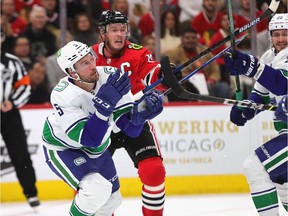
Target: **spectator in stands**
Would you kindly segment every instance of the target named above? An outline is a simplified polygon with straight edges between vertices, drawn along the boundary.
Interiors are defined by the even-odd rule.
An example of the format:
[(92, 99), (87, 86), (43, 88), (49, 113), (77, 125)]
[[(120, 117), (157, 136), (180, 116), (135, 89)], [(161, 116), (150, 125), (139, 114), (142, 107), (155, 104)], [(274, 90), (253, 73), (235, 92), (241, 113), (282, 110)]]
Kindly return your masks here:
[(1, 14), (0, 25), (1, 23), (1, 50), (4, 52), (12, 53), (13, 51), (13, 49), (12, 49), (15, 39), (14, 34), (13, 36), (13, 31), (11, 27), (11, 25), (8, 21), (7, 17), (5, 15)]
[[(129, 20), (129, 26), (130, 34), (128, 40), (131, 42), (139, 44), (141, 39), (141, 33), (138, 27), (138, 24), (139, 20), (136, 24), (135, 17), (136, 16), (131, 16), (131, 12), (133, 15), (133, 10), (132, 12), (129, 8), (128, 0), (114, 0), (112, 4), (112, 9), (118, 11), (119, 11), (126, 16)], [(130, 4), (131, 7), (134, 7), (134, 4)]]
[[(153, 33), (154, 29), (154, 24), (155, 26), (154, 19), (155, 19), (153, 14), (153, 10), (154, 4), (155, 6), (154, 0), (150, 0), (151, 6), (152, 9), (147, 11), (148, 12), (141, 17), (138, 25), (141, 32), (142, 37), (146, 37), (145, 36)], [(160, 6), (159, 10), (160, 12), (160, 16), (163, 14), (165, 6), (166, 0), (160, 0)]]
[(46, 70), (45, 65), (39, 62), (35, 62), (29, 70), (28, 68), (28, 74), (30, 78), (31, 92), (30, 98), (28, 102), (28, 104), (39, 104), (47, 102), (49, 102), (50, 98), (50, 94), (48, 86), (48, 83), (46, 75)]
[(13, 54), (15, 55), (23, 62), (24, 66), (28, 72), (29, 67), (30, 69), (34, 61), (31, 56), (30, 53), (30, 43), (28, 38), (24, 36), (19, 36), (15, 38), (15, 41), (13, 49)]
[(128, 0), (114, 0), (112, 4), (112, 8), (110, 9), (120, 11), (122, 13), (126, 16), (129, 17), (129, 7)]
[(38, 61), (39, 61), (44, 58), (55, 53), (56, 51), (56, 38), (54, 34), (49, 31), (46, 27), (47, 20), (46, 11), (43, 7), (39, 6), (33, 6), (33, 7), (30, 13), (30, 18), (29, 16), (30, 23), (22, 34), (24, 36), (25, 36), (30, 39), (29, 40), (31, 45), (31, 54), (33, 58), (34, 59)]
[[(212, 37), (210, 42), (210, 46), (211, 46), (222, 40), (224, 38), (230, 34), (229, 29), (230, 24), (229, 23), (228, 15), (229, 14), (225, 13), (222, 15), (221, 22), (221, 27)], [(224, 60), (224, 56), (220, 56), (220, 57), (215, 60), (215, 61), (219, 66), (219, 67), (221, 74), (221, 80), (225, 82), (229, 85), (231, 84), (230, 81), (230, 76), (228, 72), (227, 74), (226, 67)], [(211, 52), (215, 55), (218, 53), (223, 50), (227, 47), (230, 46), (231, 42), (229, 42), (231, 41), (227, 42), (221, 46), (220, 46)], [(236, 24), (234, 19), (234, 25)]]
[[(178, 66), (186, 62), (193, 57), (197, 55), (207, 48), (207, 47), (198, 43), (198, 39), (196, 31), (190, 27), (181, 30), (181, 44), (177, 47), (164, 53), (163, 55), (167, 55), (172, 63), (174, 63)], [(220, 97), (226, 98), (230, 96), (230, 92), (229, 85), (225, 82), (220, 81), (220, 71), (218, 66), (216, 62), (212, 62), (202, 70), (197, 73), (203, 73), (205, 76), (208, 89), (210, 95)], [(185, 76), (199, 67), (207, 61), (213, 57), (212, 54), (207, 54), (189, 66), (182, 70), (183, 78)]]
[(46, 11), (47, 19), (47, 23), (46, 25), (48, 30), (49, 30), (56, 35), (57, 35), (58, 31), (60, 31), (60, 17), (58, 12), (57, 1), (58, 0), (41, 0), (41, 5)]
[(114, 0), (100, 0), (102, 9), (103, 11), (106, 10), (110, 10), (111, 9), (111, 5), (113, 1)]
[[(94, 7), (93, 8), (88, 10), (88, 9), (87, 5), (83, 4), (84, 3), (80, 0), (75, 1), (73, 0), (68, 0), (66, 1), (67, 17), (67, 28), (71, 34), (73, 34), (75, 25), (75, 16), (80, 13), (85, 13), (86, 11), (89, 15), (90, 10), (93, 11)], [(93, 1), (94, 3), (94, 0), (90, 0), (92, 1), (86, 1), (84, 2), (89, 2)], [(95, 22), (96, 25), (99, 22)], [(92, 5), (88, 5), (91, 6), (92, 8)], [(61, 10), (61, 7), (60, 8)]]
[(103, 11), (111, 9), (111, 6), (112, 0), (88, 0), (90, 1), (84, 0), (67, 0), (66, 3), (67, 7), (68, 29), (73, 35), (74, 29), (73, 30), (74, 24), (74, 19), (77, 14), (82, 13), (87, 13), (90, 18), (91, 18), (93, 25), (93, 26), (97, 26), (100, 18)]
[[(147, 8), (143, 2), (144, 1), (136, 1), (129, 4), (129, 15), (128, 19), (133, 21), (135, 23), (135, 27), (138, 28), (139, 22), (142, 16), (147, 13)], [(138, 33), (138, 34), (142, 33), (139, 31), (140, 33)]]
[(180, 28), (178, 18), (174, 11), (170, 10), (167, 10), (162, 14), (160, 22), (161, 24), (161, 32), (160, 47), (161, 53), (163, 53), (168, 50), (176, 47), (180, 42)]
[(194, 17), (199, 14), (202, 9), (202, 1), (204, 0), (195, 0), (191, 1), (183, 0), (178, 0), (178, 3), (181, 10), (180, 11), (179, 19), (180, 23), (181, 23), (188, 20), (192, 21)]
[(221, 28), (221, 21), (222, 15), (219, 11), (217, 5), (217, 0), (203, 0), (203, 6), (202, 4), (203, 9), (199, 14), (195, 16), (191, 23), (191, 27), (197, 31), (200, 36), (204, 39), (206, 45), (209, 46), (209, 45), (211, 38), (214, 34), (216, 32)]
[(15, 9), (18, 14), (28, 23), (29, 21), (29, 15), (31, 10), (34, 5), (40, 5), (40, 0), (14, 0), (15, 5)]
[[(240, 27), (244, 26), (252, 20), (251, 13), (251, 4), (250, 0), (240, 0), (240, 9), (236, 15), (237, 22), (237, 26)], [(264, 20), (263, 21), (257, 24), (256, 26), (257, 32), (260, 32), (267, 29), (267, 22), (268, 21)], [(259, 10), (256, 10), (256, 16), (254, 17), (259, 17), (263, 12)]]
[(152, 54), (152, 55), (155, 60), (155, 37), (152, 35), (149, 35), (145, 36), (142, 40), (141, 46), (142, 45), (144, 47), (148, 48), (148, 49)]
[(2, 0), (1, 3), (1, 14), (6, 16), (11, 26), (14, 36), (16, 36), (23, 32), (26, 27), (28, 23), (16, 13), (15, 9), (15, 5), (13, 0)]
[[(221, 11), (225, 9), (227, 9), (227, 0), (218, 0), (217, 3), (218, 10)], [(240, 7), (240, 3), (239, 0), (231, 0), (232, 5), (232, 9), (234, 13), (238, 13), (236, 12), (238, 11)], [(259, 0), (257, 0), (258, 3)]]
[(81, 42), (86, 44), (89, 46), (90, 46), (98, 42), (99, 36), (98, 32), (95, 29), (92, 25), (90, 17), (86, 14), (88, 13), (80, 13), (76, 15), (74, 22), (75, 22), (75, 26), (73, 36), (73, 40)]
[[(54, 54), (47, 57), (46, 60), (46, 69), (49, 87), (49, 91), (53, 91), (51, 90), (58, 84), (59, 80), (65, 76), (65, 74), (59, 66), (57, 62), (57, 52), (54, 53)], [(57, 48), (60, 49), (61, 47), (61, 37), (60, 32), (57, 37), (56, 44)], [(73, 36), (67, 31), (66, 32), (66, 43), (72, 41)]]

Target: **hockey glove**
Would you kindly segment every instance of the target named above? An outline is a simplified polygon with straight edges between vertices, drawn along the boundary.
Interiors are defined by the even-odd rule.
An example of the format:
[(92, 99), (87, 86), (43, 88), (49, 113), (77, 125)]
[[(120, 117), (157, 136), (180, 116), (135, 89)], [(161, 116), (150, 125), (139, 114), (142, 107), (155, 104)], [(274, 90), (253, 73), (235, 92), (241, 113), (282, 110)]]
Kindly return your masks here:
[(122, 97), (124, 95), (128, 93), (131, 88), (130, 80), (128, 77), (128, 73), (124, 73), (120, 78), (120, 70), (118, 70), (114, 73), (109, 75), (109, 76), (106, 83), (100, 87), (99, 91), (97, 93), (93, 99), (95, 109), (96, 108), (99, 113), (106, 117), (110, 116), (110, 115), (118, 102)]
[(276, 109), (275, 114), (276, 120), (283, 121), (281, 122), (285, 122), (287, 123), (288, 114), (287, 109), (288, 111), (288, 95), (285, 96), (280, 100), (278, 104), (278, 108)]
[(248, 77), (252, 77), (256, 74), (258, 66), (257, 67), (258, 61), (258, 59), (251, 55), (246, 54), (236, 50), (235, 55), (233, 59), (231, 55), (226, 55), (224, 58), (225, 63), (228, 71), (231, 75), (244, 75)]
[(155, 91), (151, 91), (143, 95), (137, 102), (135, 102), (134, 106), (131, 111), (130, 115), (130, 119), (132, 123), (132, 124), (137, 125), (144, 124), (148, 119), (152, 119), (158, 115), (163, 111), (163, 104), (162, 97)]
[(257, 111), (253, 109), (245, 108), (240, 109), (236, 106), (233, 106), (230, 112), (230, 121), (238, 126), (244, 126), (247, 121), (248, 120), (252, 119), (257, 113)]
[[(165, 81), (164, 74), (161, 68), (160, 69), (158, 73), (158, 79), (162, 79), (161, 84), (164, 85), (164, 86), (169, 88), (170, 87), (168, 83)], [(176, 75), (174, 72), (174, 74), (176, 77), (179, 82), (182, 78), (182, 74), (181, 72), (177, 72)], [(176, 66), (174, 63), (170, 63), (170, 66), (173, 72), (175, 70)]]

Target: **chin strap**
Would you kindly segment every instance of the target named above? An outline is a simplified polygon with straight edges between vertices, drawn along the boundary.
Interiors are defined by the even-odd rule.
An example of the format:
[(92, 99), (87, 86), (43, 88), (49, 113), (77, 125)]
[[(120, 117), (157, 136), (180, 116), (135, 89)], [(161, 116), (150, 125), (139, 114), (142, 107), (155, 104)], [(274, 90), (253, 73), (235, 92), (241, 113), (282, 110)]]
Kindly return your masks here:
[(94, 82), (90, 82), (92, 83), (86, 82), (80, 78), (80, 77), (77, 73), (76, 71), (75, 76), (76, 74), (77, 78), (75, 78), (71, 76), (68, 77), (71, 78), (73, 80), (78, 81), (82, 83), (90, 85), (94, 85), (96, 83)]

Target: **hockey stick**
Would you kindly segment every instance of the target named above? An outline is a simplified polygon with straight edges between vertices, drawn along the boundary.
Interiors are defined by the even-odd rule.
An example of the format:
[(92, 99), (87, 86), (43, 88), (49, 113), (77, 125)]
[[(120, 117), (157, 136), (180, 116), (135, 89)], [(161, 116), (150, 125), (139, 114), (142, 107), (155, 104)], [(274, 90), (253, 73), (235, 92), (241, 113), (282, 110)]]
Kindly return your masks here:
[(166, 55), (161, 61), (161, 66), (163, 70), (165, 81), (172, 87), (163, 93), (163, 95), (165, 95), (169, 93), (171, 89), (173, 90), (174, 94), (178, 97), (186, 99), (200, 100), (219, 103), (227, 105), (235, 105), (239, 107), (255, 109), (256, 110), (268, 110), (275, 111), (277, 107), (270, 104), (261, 104), (253, 103), (249, 101), (241, 101), (230, 99), (221, 98), (203, 95), (195, 94), (184, 89), (178, 82), (170, 66), (169, 58)]
[[(264, 20), (264, 19), (268, 17), (276, 11), (280, 2), (280, 0), (272, 0), (269, 6), (269, 7), (262, 15), (255, 19), (249, 22), (249, 23), (234, 31), (234, 35), (236, 36), (249, 29), (253, 26)], [(190, 59), (186, 62), (183, 64), (177, 67), (173, 72), (175, 73), (180, 72), (180, 71), (199, 59), (216, 49), (220, 46), (229, 41), (231, 36), (229, 35), (224, 38), (210, 47), (200, 53), (196, 56)], [(143, 90), (144, 93), (154, 88), (158, 85), (163, 81), (162, 77), (155, 82), (148, 86)]]
[[(231, 49), (231, 46), (229, 46), (211, 58), (203, 64), (198, 68), (191, 72), (185, 77), (180, 80), (179, 83), (181, 84), (186, 81), (192, 76), (201, 70), (208, 65), (213, 61), (218, 58), (225, 53), (230, 49)], [(133, 95), (135, 101), (140, 99), (146, 92), (142, 91), (139, 91), (137, 94)], [(242, 37), (236, 40), (236, 44), (240, 43), (248, 34), (247, 34)], [(170, 88), (163, 93), (165, 95), (169, 94), (173, 90)], [(161, 69), (162, 67), (162, 59), (160, 63), (161, 65)], [(166, 82), (166, 78), (164, 73), (164, 79)], [(150, 91), (152, 89), (151, 87)], [(148, 86), (149, 87), (152, 85)], [(173, 74), (173, 71), (172, 72)]]
[[(226, 0), (227, 2), (228, 12), (229, 26), (229, 30), (231, 39), (232, 53), (232, 58), (235, 58), (235, 53), (236, 47), (235, 42), (234, 25), (233, 13), (232, 8), (232, 4), (231, 0)], [(236, 99), (238, 100), (242, 100), (242, 94), (240, 86), (240, 82), (239, 75), (237, 75), (235, 76), (236, 92)]]
[[(186, 77), (182, 78), (179, 82), (179, 84), (182, 84), (183, 82), (188, 80), (188, 79), (199, 71), (201, 70), (208, 65), (213, 61), (215, 60), (225, 53), (230, 49), (231, 49), (231, 46), (230, 45), (207, 61), (202, 65), (198, 68), (193, 71), (194, 72), (189, 73)], [(235, 44), (236, 45), (240, 43), (248, 34), (246, 34), (240, 38), (236, 39)], [(165, 95), (170, 93), (173, 90), (170, 88), (164, 92)], [(164, 79), (166, 82), (166, 78), (164, 73)], [(161, 69), (162, 67), (162, 62), (161, 64)]]

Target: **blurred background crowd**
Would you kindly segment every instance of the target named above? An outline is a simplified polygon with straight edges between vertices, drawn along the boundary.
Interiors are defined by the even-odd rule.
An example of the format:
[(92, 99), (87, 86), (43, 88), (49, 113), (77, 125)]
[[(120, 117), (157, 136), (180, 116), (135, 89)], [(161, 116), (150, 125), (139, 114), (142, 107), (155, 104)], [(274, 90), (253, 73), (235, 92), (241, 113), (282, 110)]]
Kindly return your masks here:
[[(30, 76), (32, 91), (31, 97), (28, 103), (37, 104), (48, 102), (51, 90), (65, 74), (60, 69), (56, 61), (56, 53), (62, 44), (72, 40), (76, 40), (91, 45), (101, 42), (99, 35), (97, 24), (102, 12), (109, 9), (117, 10), (123, 13), (129, 18), (130, 32), (129, 41), (145, 46), (153, 53), (155, 59), (160, 60), (156, 54), (158, 49), (161, 56), (165, 55), (169, 56), (171, 62), (180, 65), (207, 48), (229, 35), (229, 24), (225, 0), (118, 0), (1, 0), (1, 51), (11, 53), (19, 57), (23, 62)], [(223, 58), (219, 58), (201, 71), (198, 78), (184, 84), (192, 92), (227, 98), (234, 98), (235, 87), (233, 82), (226, 71)], [(233, 12), (235, 29), (241, 27), (262, 14), (268, 7), (270, 0), (251, 1), (247, 0), (233, 0)], [(249, 34), (237, 48), (260, 57), (270, 47), (267, 28), (269, 20), (265, 20), (255, 27), (255, 34)], [(197, 68), (206, 61), (230, 44), (230, 42), (218, 48), (212, 53), (198, 60), (182, 71), (184, 76)], [(254, 81), (244, 79), (242, 83), (245, 99), (245, 91), (250, 93)], [(282, 13), (287, 13), (287, 0), (282, 0), (277, 12)], [(207, 88), (206, 92), (201, 85), (201, 78)], [(177, 98), (170, 97), (169, 101), (177, 100)], [(65, 24), (65, 31), (63, 31), (63, 22), (63, 16)], [(159, 35), (155, 34), (155, 29), (159, 29)]]

